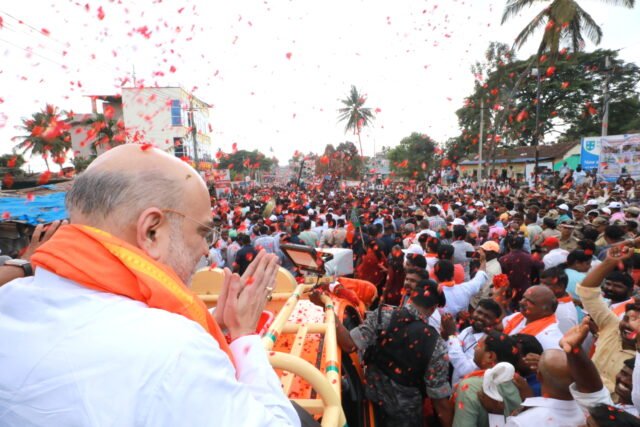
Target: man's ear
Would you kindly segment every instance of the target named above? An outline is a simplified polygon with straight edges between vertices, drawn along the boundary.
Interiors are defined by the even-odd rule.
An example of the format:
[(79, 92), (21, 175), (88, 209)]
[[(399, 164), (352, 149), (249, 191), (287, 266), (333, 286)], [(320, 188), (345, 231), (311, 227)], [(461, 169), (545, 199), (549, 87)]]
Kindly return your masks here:
[(486, 351), (485, 354), (487, 358), (487, 360), (492, 364), (490, 365), (495, 366), (498, 362), (498, 358), (496, 353), (492, 351)]
[(162, 254), (160, 238), (163, 231), (162, 226), (166, 225), (167, 219), (163, 212), (160, 209), (151, 207), (145, 210), (139, 215), (136, 226), (136, 240), (137, 246), (150, 256), (153, 260), (159, 260)]

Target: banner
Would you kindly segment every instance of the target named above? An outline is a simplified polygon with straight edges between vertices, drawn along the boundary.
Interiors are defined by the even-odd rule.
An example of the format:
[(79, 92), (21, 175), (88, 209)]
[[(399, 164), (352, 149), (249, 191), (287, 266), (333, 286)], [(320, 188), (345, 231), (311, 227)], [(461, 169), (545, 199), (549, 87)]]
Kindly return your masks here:
[(590, 171), (598, 169), (598, 164), (601, 150), (600, 137), (583, 137), (581, 140), (581, 166), (584, 171)]
[(611, 182), (615, 182), (621, 175), (630, 176), (637, 180), (640, 176), (640, 134), (633, 134), (629, 135), (619, 135), (600, 138), (600, 154), (598, 170), (598, 178)]

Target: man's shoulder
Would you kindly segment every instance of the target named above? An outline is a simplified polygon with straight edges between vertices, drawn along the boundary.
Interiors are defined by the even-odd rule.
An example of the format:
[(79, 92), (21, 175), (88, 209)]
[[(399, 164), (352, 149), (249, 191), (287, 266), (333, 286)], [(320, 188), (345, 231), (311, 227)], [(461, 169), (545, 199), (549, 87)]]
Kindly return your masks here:
[(461, 399), (467, 398), (475, 403), (479, 403), (477, 396), (477, 392), (481, 390), (483, 385), (483, 376), (473, 376), (468, 378), (463, 379), (458, 383), (457, 390), (458, 400), (463, 400)]
[[(58, 357), (64, 357), (71, 366), (86, 366), (108, 360), (113, 365), (124, 363), (149, 372), (163, 369), (169, 361), (181, 352), (195, 350), (198, 354), (207, 353), (216, 347), (215, 341), (199, 324), (180, 315), (163, 310), (151, 308), (140, 302), (116, 295), (91, 290), (72, 283), (52, 284), (53, 295), (25, 302), (23, 309), (37, 313), (27, 319), (15, 312), (5, 311), (0, 318), (19, 326), (22, 345), (14, 350), (8, 363), (13, 363), (26, 369), (37, 364), (41, 374), (64, 371), (67, 367), (53, 361)], [(0, 336), (10, 339), (17, 334), (12, 329), (0, 327)]]

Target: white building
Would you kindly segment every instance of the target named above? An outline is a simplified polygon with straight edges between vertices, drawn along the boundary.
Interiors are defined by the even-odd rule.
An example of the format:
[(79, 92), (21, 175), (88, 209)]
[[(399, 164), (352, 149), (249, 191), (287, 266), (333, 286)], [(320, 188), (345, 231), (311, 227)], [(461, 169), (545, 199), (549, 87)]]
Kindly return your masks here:
[[(122, 88), (122, 95), (91, 95), (93, 115), (104, 112), (109, 109), (115, 120), (122, 120), (127, 134), (127, 140), (149, 143), (178, 157), (189, 157), (194, 163), (196, 159), (200, 161), (200, 170), (210, 170), (213, 161), (211, 139), (209, 135), (209, 105), (179, 87), (148, 88)], [(86, 141), (88, 127), (81, 123), (92, 115), (77, 115), (72, 132), (73, 149), (76, 154), (86, 157), (92, 154), (92, 148)], [(195, 124), (196, 142), (194, 144), (191, 116)]]
[[(209, 135), (209, 105), (179, 87), (165, 87), (161, 88), (122, 88), (122, 101), (125, 127), (130, 135), (137, 133), (143, 135), (145, 141), (174, 154), (179, 157), (187, 157), (210, 163), (212, 159), (212, 147)], [(195, 125), (197, 145), (193, 143), (191, 116)]]

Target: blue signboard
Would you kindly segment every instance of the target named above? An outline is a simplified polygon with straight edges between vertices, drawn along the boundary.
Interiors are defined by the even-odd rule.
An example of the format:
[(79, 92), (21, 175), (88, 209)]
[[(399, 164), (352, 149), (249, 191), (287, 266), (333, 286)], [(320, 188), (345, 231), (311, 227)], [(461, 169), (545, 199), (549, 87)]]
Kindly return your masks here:
[(598, 170), (601, 147), (600, 137), (584, 137), (581, 141), (581, 164), (584, 171)]

